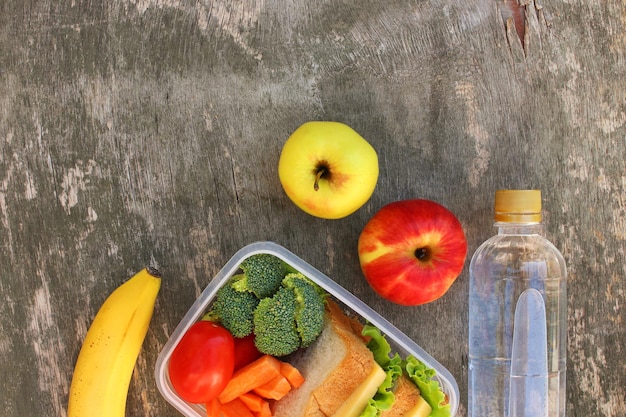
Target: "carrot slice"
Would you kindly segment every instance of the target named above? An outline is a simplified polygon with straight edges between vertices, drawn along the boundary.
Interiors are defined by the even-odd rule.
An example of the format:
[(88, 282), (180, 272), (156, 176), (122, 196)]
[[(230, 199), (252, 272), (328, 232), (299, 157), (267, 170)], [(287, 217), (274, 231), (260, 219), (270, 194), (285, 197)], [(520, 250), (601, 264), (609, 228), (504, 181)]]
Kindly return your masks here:
[(270, 404), (264, 399), (257, 394), (252, 392), (247, 393), (243, 394), (238, 398), (254, 413), (261, 412), (264, 407), (264, 403)]
[(260, 396), (268, 399), (279, 400), (285, 396), (291, 389), (291, 385), (287, 379), (284, 376), (280, 375), (265, 384), (255, 388), (253, 391)]
[(231, 379), (222, 392), (218, 395), (218, 399), (223, 405), (252, 390), (267, 383), (276, 377), (280, 375), (280, 361), (272, 356), (268, 355), (263, 356), (238, 370), (234, 373)]
[(221, 404), (221, 413), (226, 417), (255, 417), (253, 413), (249, 410), (242, 400), (238, 398), (236, 398), (229, 402)]
[(255, 412), (254, 411), (255, 417), (272, 417), (272, 413), (271, 411), (269, 402), (265, 401), (264, 401), (262, 405), (261, 411)]
[(287, 362), (281, 362), (281, 373), (289, 382), (293, 388), (298, 388), (303, 384), (305, 379), (298, 369), (294, 366)]
[(206, 404), (206, 407), (207, 417), (220, 417), (220, 413), (221, 405), (217, 399), (217, 397)]

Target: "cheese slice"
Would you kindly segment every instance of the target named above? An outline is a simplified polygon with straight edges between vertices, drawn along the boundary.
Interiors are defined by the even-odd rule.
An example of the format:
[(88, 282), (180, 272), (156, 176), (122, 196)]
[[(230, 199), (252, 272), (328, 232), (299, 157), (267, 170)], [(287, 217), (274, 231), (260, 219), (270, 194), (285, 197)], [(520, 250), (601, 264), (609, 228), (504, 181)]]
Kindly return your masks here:
[(403, 417), (428, 417), (432, 410), (431, 406), (428, 404), (424, 398), (420, 396), (416, 405), (404, 414)]
[(385, 371), (376, 363), (369, 375), (352, 393), (333, 415), (332, 417), (358, 417), (364, 409), (369, 401), (375, 394), (386, 377)]

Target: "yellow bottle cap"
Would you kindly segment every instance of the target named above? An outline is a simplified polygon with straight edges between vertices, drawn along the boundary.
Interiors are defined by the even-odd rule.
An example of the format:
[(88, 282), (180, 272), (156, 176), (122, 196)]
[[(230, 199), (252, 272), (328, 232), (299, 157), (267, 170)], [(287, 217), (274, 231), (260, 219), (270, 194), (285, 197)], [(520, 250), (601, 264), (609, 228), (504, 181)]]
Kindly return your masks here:
[(496, 222), (521, 223), (526, 223), (541, 222), (542, 218), (541, 213), (541, 190), (497, 190), (495, 196), (495, 214), (494, 218)]

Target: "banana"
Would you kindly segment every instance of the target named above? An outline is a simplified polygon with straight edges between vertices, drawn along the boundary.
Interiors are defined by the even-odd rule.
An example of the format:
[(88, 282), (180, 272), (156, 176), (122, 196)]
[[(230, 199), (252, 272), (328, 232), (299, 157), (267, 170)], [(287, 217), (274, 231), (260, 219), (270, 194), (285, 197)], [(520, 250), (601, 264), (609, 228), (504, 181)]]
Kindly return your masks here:
[(105, 301), (96, 315), (86, 335), (77, 359), (69, 391), (68, 408), (68, 417), (121, 417), (125, 416), (127, 394), (134, 367), (149, 326), (161, 281), (159, 272), (149, 267), (142, 270), (114, 290)]

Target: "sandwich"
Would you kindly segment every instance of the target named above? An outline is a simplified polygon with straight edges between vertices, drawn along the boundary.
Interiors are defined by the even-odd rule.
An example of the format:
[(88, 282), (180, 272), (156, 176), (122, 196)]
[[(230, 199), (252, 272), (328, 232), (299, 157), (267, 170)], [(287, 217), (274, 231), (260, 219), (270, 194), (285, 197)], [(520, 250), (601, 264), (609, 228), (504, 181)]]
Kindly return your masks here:
[(437, 382), (431, 379), (435, 373), (414, 357), (401, 358), (397, 353), (392, 355), (390, 346), (378, 329), (347, 315), (337, 303), (329, 299), (326, 304), (325, 325), (320, 335), (312, 345), (293, 354), (288, 360), (304, 375), (305, 382), (297, 389), (290, 391), (286, 396), (272, 404), (272, 416), (277, 417), (441, 417), (449, 415), (449, 407), (445, 403), (445, 394), (440, 390)]

